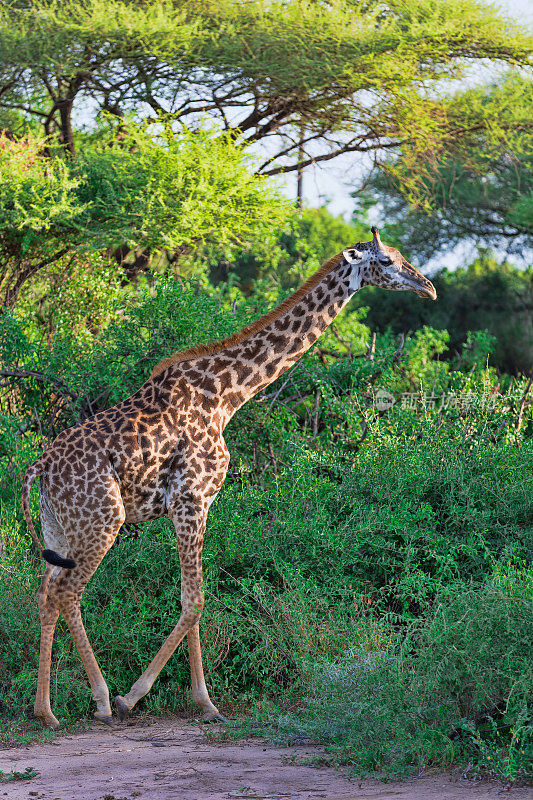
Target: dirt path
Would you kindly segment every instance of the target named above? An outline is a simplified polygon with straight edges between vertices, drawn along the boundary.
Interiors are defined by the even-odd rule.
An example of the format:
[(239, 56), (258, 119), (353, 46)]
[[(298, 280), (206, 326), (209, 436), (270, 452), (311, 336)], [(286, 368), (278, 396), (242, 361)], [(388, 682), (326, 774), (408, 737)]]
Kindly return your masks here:
[[(356, 800), (391, 798), (399, 800), (495, 800), (502, 796), (502, 788), (492, 783), (473, 784), (463, 779), (449, 776), (428, 776), (399, 783), (381, 783), (369, 780), (350, 780), (335, 769), (325, 766), (296, 765), (295, 760), (308, 759), (321, 754), (317, 747), (276, 747), (260, 740), (214, 743), (200, 726), (177, 719), (144, 721), (112, 730), (96, 724), (90, 731), (57, 739), (50, 743), (0, 751), (0, 770), (7, 772), (32, 767), (40, 773), (35, 779), (0, 784), (0, 798), (32, 800), (163, 800), (235, 800), (252, 797), (256, 800)], [(533, 793), (527, 789), (513, 789), (503, 795), (511, 800), (532, 800)]]

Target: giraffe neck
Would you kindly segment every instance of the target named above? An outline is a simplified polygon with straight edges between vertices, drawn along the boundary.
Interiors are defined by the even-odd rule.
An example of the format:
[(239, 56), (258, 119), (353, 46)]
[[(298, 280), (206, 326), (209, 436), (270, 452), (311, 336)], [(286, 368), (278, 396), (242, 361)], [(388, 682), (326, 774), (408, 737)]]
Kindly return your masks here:
[(264, 326), (246, 335), (234, 344), (228, 343), (227, 347), (177, 363), (173, 369), (186, 376), (222, 413), (224, 426), (243, 404), (279, 377), (299, 360), (337, 316), (339, 312), (360, 286), (360, 280), (353, 267), (341, 257), (337, 264), (303, 295)]

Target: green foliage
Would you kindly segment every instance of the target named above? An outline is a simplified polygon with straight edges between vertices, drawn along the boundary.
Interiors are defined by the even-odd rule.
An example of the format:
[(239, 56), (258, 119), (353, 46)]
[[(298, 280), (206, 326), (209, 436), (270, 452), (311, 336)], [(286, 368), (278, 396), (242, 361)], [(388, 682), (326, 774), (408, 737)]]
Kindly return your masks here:
[[(436, 103), (429, 120), (423, 117), (413, 130), (405, 130), (406, 142), (402, 145), (400, 157), (386, 166), (387, 171), (401, 188), (404, 195), (411, 203), (428, 210), (435, 206), (441, 210), (447, 203), (458, 210), (457, 219), (451, 226), (451, 231), (464, 228), (466, 215), (473, 213), (474, 221), (489, 222), (489, 231), (512, 223), (513, 205), (522, 194), (527, 196), (531, 182), (531, 128), (530, 123), (532, 107), (530, 81), (526, 76), (506, 75), (505, 79), (491, 87), (476, 87), (448, 98), (441, 104)], [(468, 193), (464, 191), (465, 174), (485, 176), (490, 186), (485, 188), (482, 184)], [(503, 198), (498, 196), (497, 182), (506, 184)], [(482, 196), (484, 189), (494, 200), (483, 205)], [(455, 183), (457, 168), (464, 179)], [(525, 185), (520, 184), (520, 176), (524, 177)], [(527, 227), (521, 233), (532, 231)], [(450, 128), (453, 132), (448, 140)], [(448, 218), (446, 212), (441, 217)]]
[[(416, 160), (398, 158), (384, 171), (374, 173), (367, 190), (379, 202), (386, 225), (386, 235), (395, 239), (402, 252), (411, 253), (422, 262), (452, 249), (459, 243), (476, 243), (481, 246), (503, 248), (511, 253), (522, 252), (530, 246), (533, 229), (533, 216), (531, 212), (532, 182), (531, 135), (526, 123), (531, 115), (529, 81), (507, 83), (483, 97), (484, 105), (493, 107), (493, 114), (499, 115), (503, 95), (522, 118), (503, 135), (495, 146), (487, 134), (454, 153), (444, 154), (430, 168)], [(415, 193), (418, 198), (426, 197), (432, 213), (423, 213), (420, 201), (416, 207), (409, 206), (409, 185), (417, 183)]]
[(62, 429), (132, 394), (148, 377), (153, 366), (161, 359), (188, 346), (226, 336), (251, 321), (252, 308), (241, 307), (235, 314), (230, 313), (215, 290), (212, 295), (200, 291), (198, 285), (163, 279), (139, 292), (138, 302), (124, 306), (126, 294), (118, 290), (107, 306), (107, 321), (89, 335), (86, 328), (80, 333), (75, 324), (77, 317), (77, 293), (69, 297), (75, 304), (71, 319), (66, 318), (47, 342), (36, 329), (31, 311), (26, 305), (26, 319), (7, 313), (0, 315), (0, 358), (6, 368), (30, 370), (34, 373), (19, 383), (12, 407), (17, 409), (22, 427), (34, 428), (37, 416), (43, 423), (48, 435), (56, 436)]
[(81, 211), (79, 201), (75, 194), (78, 183), (61, 159), (47, 160), (42, 153), (43, 142), (31, 137), (25, 140), (13, 141), (2, 135), (0, 141), (0, 252), (3, 262), (0, 278), (0, 296), (7, 305), (13, 304), (22, 283), (49, 260), (53, 260), (64, 248), (69, 228)]
[[(102, 109), (119, 116), (141, 109), (150, 115), (167, 112), (194, 125), (200, 113), (208, 112), (236, 136), (249, 141), (274, 140), (262, 167), (270, 173), (297, 169), (297, 161), (320, 161), (340, 153), (397, 148), (409, 141), (413, 154), (430, 156), (426, 163), (455, 147), (462, 138), (469, 140), (480, 130), (507, 130), (516, 118), (517, 109), (502, 101), (500, 118), (496, 119), (470, 91), (452, 99), (442, 91), (452, 79), (464, 78), (472, 61), (528, 66), (531, 41), (526, 33), (487, 4), (474, 0), (404, 0), (383, 6), (377, 3), (280, 1), (255, 0), (251, 2), (198, 0), (132, 2), (100, 0), (57, 2), (36, 0), (26, 3), (5, 3), (0, 16), (0, 109), (10, 117), (17, 110), (19, 130), (28, 119), (33, 126), (41, 125), (72, 153), (82, 140), (72, 128), (72, 114), (82, 107), (96, 116)], [(314, 143), (300, 160), (293, 127), (305, 128), (304, 141)]]
[(533, 231), (533, 215), (530, 208), (532, 185), (531, 164), (521, 162), (513, 153), (504, 153), (482, 174), (467, 163), (445, 161), (439, 167), (438, 176), (432, 176), (431, 190), (435, 199), (431, 215), (410, 207), (399, 186), (383, 173), (376, 176), (372, 183), (376, 199), (382, 204), (387, 238), (393, 237), (402, 252), (410, 253), (422, 263), (450, 251), (458, 244), (476, 244), (486, 247), (499, 247), (514, 253), (522, 251), (530, 245)]
[(26, 140), (11, 141), (5, 136), (0, 136), (0, 243), (5, 258), (16, 254), (23, 257), (36, 246), (37, 239), (45, 252), (42, 240), (47, 240), (53, 231), (57, 242), (57, 228), (63, 235), (81, 210), (75, 192), (79, 182), (70, 175), (67, 165), (59, 157), (51, 160), (45, 158), (42, 151), (43, 142), (29, 136)]
[[(362, 222), (348, 223), (341, 217), (334, 217), (323, 207), (318, 209), (305, 209), (289, 218), (285, 226), (273, 228), (266, 236), (255, 236), (243, 246), (211, 247), (195, 253), (192, 262), (198, 270), (198, 263), (205, 263), (211, 282), (216, 285), (233, 279), (248, 295), (257, 287), (263, 296), (268, 290), (266, 280), (273, 282), (284, 290), (296, 288), (328, 259), (348, 246), (367, 237), (369, 227)], [(188, 261), (181, 261), (185, 269)]]
[(39, 772), (32, 767), (28, 767), (23, 771), (12, 770), (8, 772), (4, 772), (0, 770), (0, 782), (7, 782), (23, 780), (28, 780), (38, 776)]
[(17, 306), (18, 313), (25, 331), (33, 338), (40, 338), (44, 331), (49, 341), (66, 329), (80, 342), (88, 342), (110, 323), (113, 316), (120, 312), (124, 305), (133, 301), (136, 295), (131, 284), (125, 282), (123, 268), (113, 261), (97, 253), (91, 253), (57, 261), (22, 287)]
[(235, 146), (231, 136), (200, 130), (193, 133), (184, 128), (176, 136), (169, 127), (164, 127), (160, 134), (149, 134), (146, 128), (130, 125), (125, 129), (112, 129), (91, 147), (86, 148), (75, 163), (74, 170), (80, 180), (77, 194), (84, 209), (76, 221), (76, 227), (83, 232), (84, 241), (96, 249), (126, 243), (132, 247), (147, 247), (151, 250), (167, 249), (172, 252), (199, 242), (213, 240), (221, 244), (232, 241), (241, 241), (251, 235), (260, 236), (262, 231), (282, 222), (288, 211), (287, 205), (269, 189), (267, 181), (250, 173), (243, 150)]
[(288, 215), (290, 206), (262, 178), (249, 172), (247, 156), (228, 135), (209, 133), (203, 129), (192, 133), (182, 126), (178, 136), (162, 124), (149, 133), (146, 126), (136, 126), (131, 122), (125, 132), (112, 124), (77, 158), (65, 160), (61, 153), (47, 154), (44, 141), (30, 136), (27, 140), (12, 142), (3, 137), (0, 149), (0, 167), (3, 183), (0, 199), (0, 249), (7, 262), (0, 284), (4, 305), (12, 307), (17, 299), (21, 286), (46, 265), (66, 255), (70, 258), (92, 253), (101, 254), (125, 245), (152, 253), (185, 249), (202, 242), (213, 241), (221, 245), (260, 235), (272, 226), (281, 224)]
[(533, 767), (531, 701), (533, 682), (533, 572), (525, 563), (500, 562), (481, 588), (447, 588), (435, 610), (423, 627), (421, 634), (407, 641), (406, 647), (414, 650), (405, 660), (415, 665), (417, 683), (423, 689), (432, 717), (447, 719), (454, 729), (453, 734), (467, 750), (473, 751), (488, 771), (512, 780), (531, 774)]

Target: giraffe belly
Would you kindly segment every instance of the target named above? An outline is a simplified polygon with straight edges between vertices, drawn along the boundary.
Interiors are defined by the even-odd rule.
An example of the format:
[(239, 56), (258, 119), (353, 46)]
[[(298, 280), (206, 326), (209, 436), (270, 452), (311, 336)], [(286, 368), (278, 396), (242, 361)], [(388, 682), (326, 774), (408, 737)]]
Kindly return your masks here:
[(167, 456), (161, 455), (157, 452), (135, 450), (128, 454), (129, 458), (121, 463), (114, 465), (116, 478), (119, 484), (122, 499), (126, 515), (126, 522), (134, 523), (159, 518), (167, 514), (168, 506), (168, 489), (169, 481), (176, 468), (174, 455)]
[(159, 484), (151, 485), (146, 484), (129, 484), (125, 486), (121, 486), (121, 494), (126, 515), (126, 522), (135, 523), (159, 518), (167, 514), (167, 495), (166, 488)]
[(120, 464), (114, 463), (115, 475), (120, 487), (127, 522), (140, 522), (168, 515), (172, 506), (182, 498), (183, 494), (205, 499), (218, 492), (224, 480), (229, 460), (229, 454), (219, 430), (202, 432), (197, 441), (172, 439), (172, 449), (148, 451), (135, 450), (128, 454), (129, 458)]

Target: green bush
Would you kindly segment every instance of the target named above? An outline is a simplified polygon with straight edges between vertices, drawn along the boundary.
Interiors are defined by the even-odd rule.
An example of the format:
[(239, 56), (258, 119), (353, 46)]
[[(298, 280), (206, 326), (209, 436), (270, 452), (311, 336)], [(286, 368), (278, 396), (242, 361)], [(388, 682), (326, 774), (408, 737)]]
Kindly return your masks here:
[[(474, 579), (480, 581), (498, 559), (507, 554), (526, 555), (530, 544), (531, 486), (517, 479), (531, 458), (531, 443), (489, 451), (479, 445), (476, 451), (460, 449), (453, 438), (438, 443), (428, 435), (421, 441), (392, 442), (363, 450), (349, 474), (341, 478), (323, 476), (321, 461), (309, 453), (293, 453), (293, 463), (269, 484), (255, 485), (244, 478), (231, 480), (211, 509), (204, 551), (206, 602), (202, 625), (210, 683), (225, 700), (275, 698), (282, 692), (294, 697), (304, 694), (310, 662), (340, 654), (348, 641), (368, 648), (383, 648), (396, 630), (430, 609), (447, 585), (463, 586)], [(83, 611), (88, 631), (112, 692), (123, 692), (134, 681), (174, 625), (180, 613), (178, 553), (174, 535), (168, 520), (141, 525), (134, 536), (122, 534), (95, 574), (84, 595)], [(13, 516), (3, 519), (6, 550), (0, 600), (5, 620), (0, 634), (2, 714), (15, 717), (28, 705), (36, 680), (38, 618), (32, 595), (38, 583), (35, 561), (28, 547), (24, 526)], [(54, 703), (61, 716), (87, 715), (92, 706), (82, 670), (66, 628), (60, 626), (54, 657)], [(182, 707), (188, 694), (187, 664), (182, 653), (171, 660), (145, 702), (146, 708), (171, 709)]]
[(337, 759), (353, 766), (359, 773), (376, 772), (394, 775), (423, 770), (429, 764), (469, 763), (471, 767), (511, 782), (533, 775), (531, 698), (533, 693), (533, 574), (508, 565), (504, 575), (498, 568), (492, 578), (477, 588), (452, 587), (444, 592), (435, 610), (397, 647), (386, 652), (367, 652), (359, 648), (351, 649), (339, 662), (322, 664), (314, 672), (315, 696), (303, 711), (276, 716), (270, 711), (271, 732), (281, 738), (309, 737), (327, 744)]

